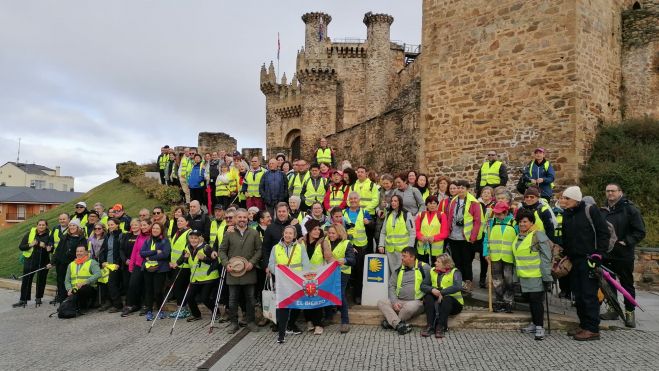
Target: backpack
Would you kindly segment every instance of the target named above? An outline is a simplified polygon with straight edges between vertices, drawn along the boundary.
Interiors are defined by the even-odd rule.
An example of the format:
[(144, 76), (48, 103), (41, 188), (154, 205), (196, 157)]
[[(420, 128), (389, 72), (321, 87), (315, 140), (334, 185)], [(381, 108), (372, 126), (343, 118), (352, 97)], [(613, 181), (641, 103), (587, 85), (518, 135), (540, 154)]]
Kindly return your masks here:
[[(609, 253), (612, 251), (615, 245), (618, 240), (613, 224), (605, 219), (605, 222), (609, 231), (610, 235), (608, 246), (606, 252)], [(597, 240), (596, 230), (592, 218), (590, 214), (590, 209), (593, 204), (587, 204), (585, 210), (586, 216), (593, 230), (593, 231)]]
[(64, 300), (59, 306), (57, 310), (58, 318), (63, 319), (75, 318), (77, 315), (77, 306), (76, 297), (77, 296), (73, 295)]

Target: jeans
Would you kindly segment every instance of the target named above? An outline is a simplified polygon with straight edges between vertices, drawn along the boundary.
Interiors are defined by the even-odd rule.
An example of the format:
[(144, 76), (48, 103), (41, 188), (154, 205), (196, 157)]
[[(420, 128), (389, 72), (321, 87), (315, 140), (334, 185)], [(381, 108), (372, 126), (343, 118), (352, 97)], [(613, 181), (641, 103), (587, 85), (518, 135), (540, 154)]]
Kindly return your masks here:
[(245, 313), (245, 319), (247, 323), (255, 322), (255, 298), (254, 293), (255, 289), (255, 285), (229, 285), (229, 318), (231, 323), (238, 324), (238, 316), (237, 312), (242, 292), (242, 296), (246, 302)]
[(348, 312), (349, 310), (346, 289), (347, 291), (347, 285), (350, 278), (350, 275), (341, 272), (341, 296), (342, 300), (341, 311), (341, 324), (349, 324), (349, 316)]
[(362, 247), (355, 247), (357, 251), (355, 254), (356, 260), (356, 266), (352, 267), (352, 272), (351, 274), (353, 291), (352, 289), (353, 298), (361, 298), (362, 294), (363, 278), (363, 268), (365, 257), (367, 253), (367, 245)]
[(573, 267), (570, 276), (571, 278), (570, 285), (575, 298), (577, 313), (580, 323), (579, 327), (594, 333), (599, 333), (599, 329), (600, 317), (599, 319), (600, 305), (597, 296), (599, 285), (598, 281), (594, 276), (592, 270), (588, 267), (586, 258), (579, 258), (577, 259), (572, 259)]
[(56, 300), (62, 302), (67, 296), (67, 291), (65, 287), (64, 283), (66, 276), (66, 272), (68, 268), (68, 264), (57, 264), (55, 266), (56, 270), (57, 292)]

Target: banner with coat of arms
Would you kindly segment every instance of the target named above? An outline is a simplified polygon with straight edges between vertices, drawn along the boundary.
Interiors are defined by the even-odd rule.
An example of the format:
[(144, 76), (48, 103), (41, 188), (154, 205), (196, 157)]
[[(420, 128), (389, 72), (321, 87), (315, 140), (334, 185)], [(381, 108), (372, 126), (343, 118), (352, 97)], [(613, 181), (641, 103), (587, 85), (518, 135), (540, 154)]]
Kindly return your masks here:
[(277, 303), (277, 308), (302, 309), (311, 309), (342, 304), (341, 295), (341, 279), (340, 266), (336, 261), (330, 264), (321, 266), (311, 270), (307, 269), (300, 271), (295, 271), (284, 265), (277, 265), (276, 270), (275, 280)]

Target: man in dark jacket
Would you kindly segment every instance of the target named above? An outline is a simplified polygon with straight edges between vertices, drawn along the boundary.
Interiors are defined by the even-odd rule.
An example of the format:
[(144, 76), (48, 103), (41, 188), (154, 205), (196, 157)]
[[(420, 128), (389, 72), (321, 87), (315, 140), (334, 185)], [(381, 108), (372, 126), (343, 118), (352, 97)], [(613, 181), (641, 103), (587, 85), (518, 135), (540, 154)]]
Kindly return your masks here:
[(209, 217), (203, 209), (201, 208), (201, 204), (196, 200), (192, 200), (190, 203), (190, 219), (189, 226), (191, 230), (196, 230), (201, 232), (204, 239), (204, 241), (210, 241), (210, 226), (211, 222)]
[[(604, 218), (595, 206), (588, 208), (582, 200), (582, 194), (580, 188), (572, 185), (565, 190), (559, 200), (561, 207), (564, 211), (563, 222), (563, 249), (572, 262), (573, 266), (570, 276), (571, 278), (570, 285), (575, 298), (577, 312), (580, 323), (579, 327), (574, 333), (574, 339), (579, 341), (596, 340), (600, 339), (599, 328), (600, 319), (599, 314), (600, 308), (597, 296), (599, 285), (593, 271), (596, 266), (600, 265), (608, 247), (610, 234)], [(588, 211), (592, 221), (592, 226), (586, 213)]]
[(119, 226), (120, 222), (117, 218), (108, 219), (108, 232), (99, 252), (99, 260), (98, 262), (102, 269), (107, 269), (108, 278), (105, 287), (102, 292), (105, 296), (109, 296), (110, 301), (101, 308), (101, 310), (109, 310), (108, 313), (115, 313), (120, 311), (123, 307), (121, 296), (120, 285), (123, 279), (121, 269), (122, 265), (121, 254), (121, 247), (124, 236)]
[(274, 214), (274, 207), (280, 202), (284, 202), (288, 200), (288, 181), (285, 174), (277, 168), (278, 164), (276, 159), (270, 159), (268, 163), (268, 171), (262, 176), (259, 188), (259, 192), (263, 200), (268, 211), (272, 214)]
[(267, 228), (263, 237), (262, 250), (262, 267), (267, 267), (272, 249), (282, 238), (284, 228), (291, 224), (295, 225), (298, 238), (302, 236), (301, 227), (296, 219), (290, 218), (288, 206), (285, 202), (281, 202), (276, 205), (276, 217)]
[[(634, 269), (635, 247), (646, 236), (645, 227), (643, 219), (639, 211), (632, 202), (625, 197), (621, 188), (618, 184), (612, 183), (606, 186), (607, 207), (600, 208), (606, 220), (614, 226), (618, 240), (613, 249), (604, 262), (606, 266), (616, 273), (623, 288), (635, 298), (635, 292), (633, 274)], [(635, 307), (625, 298), (625, 326), (635, 328)], [(603, 319), (610, 320), (618, 319), (618, 314), (610, 308), (608, 312), (599, 316)]]

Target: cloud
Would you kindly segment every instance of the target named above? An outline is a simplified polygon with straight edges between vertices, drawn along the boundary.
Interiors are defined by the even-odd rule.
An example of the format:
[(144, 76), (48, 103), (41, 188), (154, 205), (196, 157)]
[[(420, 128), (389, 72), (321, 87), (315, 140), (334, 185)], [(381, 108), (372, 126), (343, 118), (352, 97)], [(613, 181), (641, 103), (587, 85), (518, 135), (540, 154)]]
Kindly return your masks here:
[(320, 1), (310, 5), (308, 1), (264, 2), (201, 1), (181, 2), (176, 0), (91, 2), (78, 0), (64, 2), (24, 0), (0, 4), (0, 115), (0, 156), (7, 161), (15, 161), (19, 137), (22, 138), (21, 159), (52, 167), (61, 165), (63, 174), (76, 176), (75, 190), (84, 191), (114, 176), (115, 162), (130, 160), (145, 162), (154, 160), (161, 145), (194, 145), (200, 131), (224, 131), (237, 139), (239, 147), (265, 147), (265, 100), (258, 87), (260, 65), (276, 58), (277, 32), (281, 38), (280, 74), (284, 72), (290, 77), (294, 71), (296, 52), (304, 43), (304, 24), (299, 17), (309, 11), (325, 11), (333, 17), (327, 33), (332, 38), (352, 37), (365, 38), (366, 29), (362, 22), (363, 14), (368, 11), (393, 14), (392, 39), (419, 44), (421, 32), (421, 0), (399, 1)]

